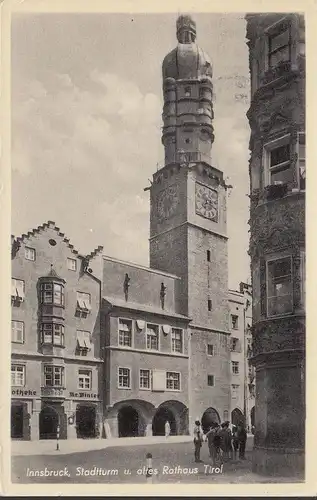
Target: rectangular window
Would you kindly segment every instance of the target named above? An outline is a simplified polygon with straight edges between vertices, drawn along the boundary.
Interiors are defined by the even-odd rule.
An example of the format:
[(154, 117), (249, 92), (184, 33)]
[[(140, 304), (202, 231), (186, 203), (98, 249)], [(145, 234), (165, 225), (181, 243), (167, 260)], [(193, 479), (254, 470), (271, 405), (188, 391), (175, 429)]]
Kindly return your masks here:
[(17, 343), (24, 343), (24, 323), (25, 322), (12, 320), (11, 323), (11, 341)]
[(121, 388), (130, 388), (130, 369), (128, 368), (119, 368), (118, 371), (118, 387)]
[(21, 302), (24, 300), (25, 294), (25, 285), (23, 280), (16, 279), (12, 278), (11, 283), (11, 295), (14, 300), (17, 300)]
[(148, 324), (147, 323), (146, 336), (146, 345), (147, 349), (154, 350), (158, 350), (159, 348), (159, 329), (158, 325)]
[(238, 329), (239, 325), (238, 320), (238, 315), (231, 315), (231, 328), (234, 329)]
[(235, 361), (233, 361), (231, 362), (232, 368), (232, 373), (235, 374), (239, 374), (239, 362)]
[(129, 320), (119, 319), (118, 332), (118, 341), (120, 346), (131, 347), (132, 347), (132, 320)]
[(90, 390), (92, 385), (92, 371), (90, 370), (83, 369), (79, 369), (78, 374), (78, 387), (79, 389), (83, 389)]
[(51, 344), (59, 346), (64, 346), (64, 325), (52, 323), (45, 323), (43, 324), (42, 325), (42, 343), (47, 344)]
[(291, 185), (293, 182), (293, 171), (291, 167), (291, 159), (290, 136), (288, 135), (268, 143), (264, 147), (265, 171), (266, 179), (266, 185), (275, 185), (284, 184)]
[(207, 250), (207, 261), (210, 262), (211, 258), (211, 254), (210, 250)]
[(25, 258), (26, 260), (35, 261), (36, 257), (36, 254), (35, 249), (29, 247), (25, 247)]
[(47, 387), (59, 387), (63, 386), (64, 378), (64, 367), (49, 365), (44, 365), (44, 385)]
[(67, 266), (68, 270), (75, 271), (77, 270), (77, 263), (76, 259), (68, 258), (67, 259)]
[(79, 292), (77, 292), (77, 309), (83, 311), (87, 313), (91, 311), (91, 297), (89, 293)]
[(150, 389), (150, 370), (144, 369), (140, 369), (140, 376), (139, 385), (140, 389)]
[(181, 353), (183, 352), (183, 330), (181, 329), (176, 328), (172, 328), (172, 352)]
[(298, 159), (299, 181), (299, 189), (301, 190), (305, 190), (306, 174), (306, 166), (305, 168), (306, 162), (305, 160), (306, 156), (305, 135), (305, 133), (299, 133), (298, 144)]
[(176, 372), (167, 372), (166, 375), (166, 389), (179, 391), (180, 389), (180, 373)]
[(214, 345), (208, 344), (207, 345), (207, 352), (208, 356), (213, 356), (214, 354)]
[(23, 365), (12, 364), (11, 367), (11, 385), (14, 386), (19, 387), (23, 387), (25, 384), (25, 366)]
[(281, 26), (279, 31), (273, 34), (269, 35), (268, 40), (268, 63), (270, 68), (273, 68), (284, 62), (290, 61), (291, 55), (291, 45), (290, 28), (287, 24), (283, 26)]
[(53, 305), (64, 306), (64, 288), (63, 284), (50, 282), (51, 283), (42, 283), (41, 286), (41, 300), (42, 304), (49, 304)]
[(192, 96), (191, 95), (191, 88), (189, 87), (185, 87), (184, 92), (185, 92), (185, 96), (188, 97)]
[(211, 299), (208, 299), (208, 311), (210, 312), (212, 309), (212, 303)]
[(293, 291), (292, 268), (292, 257), (286, 257), (284, 258), (278, 259), (267, 262), (267, 306), (268, 316), (273, 316), (292, 312), (293, 308)]
[(216, 385), (214, 383), (214, 375), (208, 375), (207, 378), (207, 384), (208, 386), (212, 386)]

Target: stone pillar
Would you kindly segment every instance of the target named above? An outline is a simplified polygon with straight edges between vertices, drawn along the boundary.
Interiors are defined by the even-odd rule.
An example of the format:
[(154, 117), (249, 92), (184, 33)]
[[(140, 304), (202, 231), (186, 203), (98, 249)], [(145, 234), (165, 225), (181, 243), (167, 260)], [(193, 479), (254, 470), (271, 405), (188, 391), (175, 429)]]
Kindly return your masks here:
[(118, 434), (118, 426), (117, 417), (107, 417), (104, 421), (104, 426), (105, 430), (106, 438), (114, 438), (119, 437)]
[(145, 436), (151, 436), (153, 435), (152, 430), (152, 422), (146, 424)]
[(39, 418), (41, 410), (41, 400), (33, 400), (29, 402), (28, 401), (27, 410), (30, 416), (30, 422), (29, 420), (30, 428), (30, 440), (35, 441), (35, 440), (39, 440)]

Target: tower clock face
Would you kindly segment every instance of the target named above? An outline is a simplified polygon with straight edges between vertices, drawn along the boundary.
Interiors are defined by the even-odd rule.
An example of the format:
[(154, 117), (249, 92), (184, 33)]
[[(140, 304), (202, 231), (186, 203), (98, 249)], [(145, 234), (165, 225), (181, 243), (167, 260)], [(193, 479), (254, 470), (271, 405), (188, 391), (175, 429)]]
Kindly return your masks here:
[(159, 194), (157, 204), (157, 211), (159, 219), (164, 219), (168, 218), (174, 214), (176, 210), (178, 202), (178, 191), (176, 185), (170, 186)]
[(218, 221), (218, 192), (208, 187), (198, 183), (196, 183), (196, 213), (201, 216), (216, 222)]

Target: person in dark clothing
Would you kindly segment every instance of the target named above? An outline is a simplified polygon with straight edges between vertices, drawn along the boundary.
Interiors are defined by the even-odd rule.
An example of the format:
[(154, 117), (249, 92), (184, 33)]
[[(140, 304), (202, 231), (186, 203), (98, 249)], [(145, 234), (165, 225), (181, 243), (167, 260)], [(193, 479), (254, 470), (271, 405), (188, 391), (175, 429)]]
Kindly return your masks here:
[(243, 460), (245, 459), (245, 451), (247, 439), (247, 433), (245, 429), (244, 425), (240, 424), (238, 427), (238, 431), (239, 449), (239, 458)]
[(232, 431), (232, 443), (234, 455), (234, 460), (238, 459), (237, 458), (237, 454), (239, 447), (239, 445), (238, 430), (236, 426), (233, 426)]
[(195, 421), (194, 432), (194, 446), (195, 452), (194, 450), (195, 456), (195, 462), (202, 462), (200, 459), (200, 454), (202, 443), (203, 438), (203, 434), (200, 422), (201, 421), (197, 420)]

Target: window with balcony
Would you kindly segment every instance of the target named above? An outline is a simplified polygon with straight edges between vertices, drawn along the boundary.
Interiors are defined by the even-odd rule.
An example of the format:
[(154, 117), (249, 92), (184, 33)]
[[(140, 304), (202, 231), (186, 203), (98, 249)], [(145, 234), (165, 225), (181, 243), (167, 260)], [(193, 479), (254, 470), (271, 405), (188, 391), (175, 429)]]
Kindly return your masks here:
[(132, 320), (119, 319), (118, 332), (118, 342), (120, 346), (127, 347), (132, 347)]
[(131, 381), (130, 370), (129, 368), (125, 368), (121, 367), (119, 368), (118, 369), (118, 387), (120, 388), (124, 388), (128, 389), (131, 388)]
[(239, 339), (234, 337), (231, 337), (230, 340), (230, 350), (233, 352), (240, 352), (241, 350), (241, 344)]
[(64, 384), (64, 367), (49, 365), (44, 365), (44, 386), (47, 387), (62, 387)]
[(282, 23), (272, 32), (268, 36), (268, 65), (270, 69), (274, 68), (278, 66), (283, 63), (291, 61), (291, 44), (290, 25), (286, 23)]
[(12, 320), (11, 323), (11, 341), (15, 343), (19, 343), (23, 344), (24, 342), (24, 322), (20, 321)]
[(76, 308), (77, 312), (82, 313), (86, 316), (91, 310), (91, 297), (89, 293), (81, 292), (77, 292), (77, 297)]
[(11, 385), (14, 386), (19, 387), (23, 387), (25, 384), (25, 365), (13, 364), (11, 366)]
[(180, 373), (176, 372), (166, 372), (166, 389), (168, 390), (172, 390), (179, 391), (180, 389)]
[(207, 375), (207, 384), (208, 386), (212, 386), (216, 385), (214, 383), (214, 375)]
[(90, 390), (92, 386), (92, 371), (87, 369), (79, 369), (78, 372), (78, 388), (81, 389)]
[(11, 281), (11, 296), (12, 300), (19, 302), (20, 302), (24, 301), (25, 295), (25, 284), (23, 280), (12, 278)]
[(68, 258), (67, 259), (67, 266), (68, 270), (75, 271), (77, 270), (77, 261), (76, 259)]
[(236, 375), (240, 374), (239, 373), (239, 362), (235, 361), (232, 361), (231, 363), (232, 369), (232, 373)]
[(238, 321), (238, 315), (231, 315), (231, 328), (234, 329), (238, 329), (239, 326)]
[(140, 374), (139, 385), (140, 389), (150, 389), (150, 370), (146, 369), (140, 369)]
[(159, 350), (159, 329), (158, 325), (148, 324), (147, 323), (146, 338), (146, 348), (150, 350)]
[(42, 344), (48, 344), (58, 346), (64, 346), (64, 325), (52, 323), (43, 323), (42, 326)]
[(267, 312), (268, 316), (272, 316), (291, 313), (293, 309), (293, 289), (292, 266), (292, 259), (291, 256), (273, 260), (267, 262)]
[(172, 328), (172, 333), (171, 337), (172, 341), (172, 352), (179, 353), (183, 353), (183, 330), (181, 329), (176, 328)]
[(34, 248), (26, 247), (25, 248), (25, 258), (26, 260), (35, 261), (36, 259), (36, 252)]
[(53, 305), (60, 306), (64, 307), (64, 298), (65, 300), (64, 291), (64, 285), (59, 283), (51, 282), (41, 282), (41, 303), (45, 305)]

